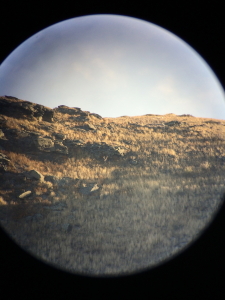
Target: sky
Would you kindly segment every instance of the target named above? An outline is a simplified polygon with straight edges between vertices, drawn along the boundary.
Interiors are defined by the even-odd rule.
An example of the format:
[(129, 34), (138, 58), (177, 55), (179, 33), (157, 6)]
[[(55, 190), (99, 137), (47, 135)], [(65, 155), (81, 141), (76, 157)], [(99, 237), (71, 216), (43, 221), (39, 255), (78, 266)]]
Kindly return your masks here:
[(72, 107), (79, 107), (84, 110), (99, 114), (103, 117), (135, 116), (149, 114), (190, 114), (194, 116), (219, 119), (225, 119), (225, 95), (221, 84), (211, 69), (199, 54), (181, 39), (165, 29), (146, 21), (126, 16), (114, 15), (90, 15), (71, 19), (52, 25), (37, 33), (16, 48), (0, 65), (0, 96), (9, 95), (53, 108), (63, 104)]

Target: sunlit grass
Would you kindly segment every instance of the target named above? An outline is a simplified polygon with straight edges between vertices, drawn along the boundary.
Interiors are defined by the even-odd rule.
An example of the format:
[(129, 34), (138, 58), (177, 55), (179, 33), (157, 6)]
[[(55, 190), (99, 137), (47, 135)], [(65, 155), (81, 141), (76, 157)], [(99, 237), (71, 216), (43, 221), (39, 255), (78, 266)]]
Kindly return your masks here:
[[(21, 184), (23, 189), (32, 188), (32, 197), (23, 202), (18, 200), (20, 189), (14, 189), (9, 177), (5, 182), (7, 188), (0, 191), (0, 209), (12, 208), (11, 221), (8, 230), (19, 237), (21, 244), (31, 249), (41, 256), (52, 262), (59, 262), (69, 269), (89, 269), (97, 270), (103, 256), (107, 254), (109, 263), (102, 272), (109, 273), (120, 269), (126, 270), (124, 257), (135, 254), (138, 262), (132, 262), (134, 268), (145, 261), (152, 264), (162, 258), (164, 254), (159, 253), (163, 249), (171, 253), (181, 246), (174, 246), (171, 241), (178, 240), (185, 236), (187, 241), (194, 237), (204, 226), (218, 206), (220, 197), (224, 190), (225, 152), (225, 140), (221, 137), (225, 132), (225, 121), (220, 121), (223, 125), (206, 123), (209, 119), (189, 117), (180, 117), (173, 114), (161, 116), (150, 115), (142, 116), (98, 119), (91, 116), (89, 122), (97, 128), (93, 131), (80, 131), (75, 128), (83, 123), (71, 120), (69, 115), (57, 113), (55, 122), (50, 124), (46, 122), (20, 120), (7, 118), (7, 128), (39, 132), (43, 135), (51, 136), (55, 133), (64, 133), (67, 139), (82, 140), (86, 143), (99, 143), (104, 142), (110, 145), (115, 144), (126, 147), (126, 155), (118, 159), (104, 158), (97, 159), (81, 149), (73, 149), (72, 154), (62, 160), (41, 160), (40, 157), (23, 153), (3, 150), (2, 152), (12, 160), (8, 170), (14, 175), (34, 169), (45, 175), (52, 175), (58, 178), (68, 177), (79, 180), (77, 184), (73, 183), (61, 187), (48, 181), (39, 183), (30, 181)], [(80, 194), (80, 185), (90, 182), (97, 183), (101, 190), (93, 196)], [(17, 221), (33, 215), (38, 212), (43, 215), (43, 223), (22, 223), (21, 227), (17, 227)], [(67, 203), (67, 208), (58, 213), (44, 210), (43, 206), (49, 206), (62, 202)], [(175, 120), (182, 123), (178, 126), (170, 126), (159, 128), (149, 128), (148, 124), (161, 124)], [(82, 228), (73, 231), (73, 235), (68, 235), (59, 228), (63, 223), (70, 223), (75, 228)], [(83, 249), (75, 251), (73, 247), (77, 247), (82, 244)], [(25, 233), (30, 234), (29, 242)], [(49, 224), (53, 224), (53, 229), (49, 229)], [(50, 125), (50, 130), (43, 128)], [(135, 123), (142, 126), (131, 125)]]

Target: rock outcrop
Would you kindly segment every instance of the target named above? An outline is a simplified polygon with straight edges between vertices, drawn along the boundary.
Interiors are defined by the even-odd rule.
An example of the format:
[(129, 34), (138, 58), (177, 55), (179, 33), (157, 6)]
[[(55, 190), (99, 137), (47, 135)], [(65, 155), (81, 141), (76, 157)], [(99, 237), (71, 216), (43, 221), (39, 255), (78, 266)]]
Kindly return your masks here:
[[(2, 129), (2, 136), (6, 137), (7, 142), (4, 143), (4, 146), (10, 149), (24, 153), (37, 153), (41, 154), (46, 153), (61, 154), (67, 156), (72, 154), (74, 150), (79, 149), (84, 149), (86, 153), (90, 154), (91, 157), (100, 158), (106, 155), (109, 159), (114, 158), (122, 157), (126, 154), (127, 150), (126, 148), (116, 144), (110, 145), (104, 142), (97, 143), (95, 142), (91, 143), (87, 141), (80, 139), (70, 139), (66, 138), (66, 135), (57, 133), (50, 136), (44, 136), (37, 132), (25, 131), (26, 130), (21, 131), (16, 129)], [(93, 125), (90, 130), (94, 130)]]
[(0, 97), (0, 100), (1, 114), (12, 117), (18, 118), (20, 119), (26, 117), (30, 119), (35, 118), (39, 120), (40, 121), (42, 120), (48, 122), (53, 122), (54, 120), (54, 110), (53, 110), (42, 105), (31, 103), (33, 102), (26, 101), (22, 101), (17, 98), (8, 96), (4, 96), (6, 97)]
[(104, 142), (100, 143), (90, 143), (86, 144), (85, 150), (96, 158), (99, 158), (104, 156), (109, 158), (116, 158), (123, 157), (127, 151), (127, 149), (118, 145), (109, 145)]
[(39, 172), (36, 170), (30, 170), (30, 171), (25, 173), (25, 176), (29, 178), (39, 180), (37, 181), (42, 181), (44, 180), (44, 176)]
[[(77, 155), (88, 157), (94, 162), (106, 163), (124, 158), (129, 150), (120, 144), (95, 141), (96, 133), (100, 134), (103, 138), (107, 135), (106, 132), (115, 133), (118, 126), (117, 124), (106, 124), (100, 115), (84, 111), (77, 107), (72, 108), (62, 105), (52, 109), (28, 101), (24, 101), (12, 96), (4, 96), (0, 98), (1, 115), (0, 116), (0, 148), (8, 153), (16, 153), (32, 160), (43, 162), (60, 163), (62, 157), (65, 161), (70, 158), (76, 159)], [(6, 197), (10, 202), (11, 200), (31, 203), (37, 198), (41, 201), (59, 193), (62, 196), (72, 186), (81, 195), (88, 197), (93, 195), (99, 197), (101, 190), (101, 185), (96, 181), (91, 182), (77, 178), (67, 177), (60, 177), (53, 174), (43, 175), (38, 169), (31, 167), (25, 163), (24, 165), (15, 161), (11, 162), (10, 158), (3, 153), (0, 153), (0, 170), (4, 184), (3, 188), (10, 189), (15, 188), (15, 193)], [(58, 207), (52, 207), (52, 210), (62, 210), (62, 205)], [(94, 135), (91, 141), (86, 135)], [(31, 216), (28, 221), (37, 220)], [(57, 129), (59, 124), (64, 130)], [(66, 224), (65, 230), (69, 229)], [(9, 168), (12, 164), (13, 170)], [(69, 129), (70, 134), (66, 134)], [(135, 161), (130, 162), (135, 164)]]
[(73, 115), (71, 116), (78, 115), (84, 115), (82, 116), (86, 115), (85, 116), (89, 114), (82, 112), (82, 110), (80, 108), (76, 107), (71, 107), (73, 108), (63, 105), (61, 105), (56, 108), (54, 110), (61, 113), (66, 114)]

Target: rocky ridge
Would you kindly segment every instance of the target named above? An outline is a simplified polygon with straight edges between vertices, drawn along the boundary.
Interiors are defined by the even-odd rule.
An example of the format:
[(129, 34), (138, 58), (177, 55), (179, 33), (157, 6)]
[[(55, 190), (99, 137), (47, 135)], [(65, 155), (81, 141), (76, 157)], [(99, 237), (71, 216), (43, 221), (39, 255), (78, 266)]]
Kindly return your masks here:
[[(9, 186), (13, 186), (18, 181), (23, 192), (15, 197), (22, 199), (31, 197), (33, 192), (24, 191), (31, 181), (34, 187), (36, 182), (50, 182), (55, 186), (67, 185), (76, 182), (83, 194), (90, 194), (99, 189), (96, 182), (90, 184), (96, 188), (87, 188), (86, 185), (91, 183), (86, 183), (78, 178), (75, 179), (68, 177), (57, 178), (54, 174), (48, 174), (44, 176), (36, 170), (32, 170), (27, 171), (27, 166), (17, 166), (3, 153), (11, 152), (15, 152), (35, 158), (41, 161), (64, 161), (69, 158), (75, 157), (79, 151), (93, 159), (100, 162), (126, 160), (133, 165), (139, 164), (129, 147), (133, 143), (126, 140), (122, 143), (95, 141), (95, 136), (104, 129), (107, 130), (109, 135), (120, 131), (123, 127), (136, 134), (145, 133), (146, 129), (155, 132), (176, 132), (184, 135), (188, 133), (195, 127), (205, 126), (207, 129), (209, 124), (225, 125), (221, 121), (209, 120), (200, 125), (187, 125), (187, 121), (182, 121), (174, 120), (166, 122), (150, 114), (145, 116), (152, 116), (153, 123), (143, 124), (128, 122), (126, 126), (113, 122), (106, 124), (100, 115), (87, 111), (83, 111), (77, 107), (69, 107), (62, 105), (52, 109), (42, 105), (22, 100), (12, 96), (1, 96), (0, 101), (1, 112), (0, 119), (0, 168), (2, 180), (1, 188), (5, 187), (10, 182)], [(68, 138), (66, 132), (71, 130), (75, 136), (84, 134), (84, 138)], [(85, 137), (85, 134), (90, 132), (93, 136), (92, 142)], [(63, 133), (58, 128), (59, 123), (64, 128)], [(33, 130), (30, 129), (29, 123), (34, 123)], [(183, 115), (180, 117), (194, 117), (190, 115)], [(9, 177), (7, 171), (9, 167), (11, 172)], [(106, 136), (106, 133), (102, 133), (102, 137)], [(21, 177), (23, 182), (24, 188), (21, 184)], [(172, 117), (177, 115), (169, 114)]]
[[(70, 124), (66, 124), (65, 127), (69, 127), (75, 132), (85, 132), (90, 131), (95, 132), (101, 129), (101, 125), (95, 126), (89, 122), (89, 115), (99, 120), (103, 120), (100, 115), (83, 111), (79, 108), (70, 108), (62, 105), (54, 109), (48, 108), (42, 105), (32, 103), (28, 101), (23, 101), (10, 96), (3, 97), (0, 97), (1, 117), (0, 122), (1, 120), (2, 129), (0, 129), (0, 134), (2, 149), (9, 149), (23, 152), (24, 153), (35, 153), (41, 159), (40, 155), (44, 153), (54, 153), (68, 156), (72, 156), (72, 152), (76, 149), (81, 148), (96, 157), (106, 156), (109, 158), (122, 157), (127, 150), (119, 145), (108, 145), (105, 143), (93, 143), (91, 144), (80, 139), (68, 139), (65, 134), (54, 132), (54, 126), (48, 125), (48, 123), (58, 123), (57, 117), (57, 113), (70, 115), (68, 119)], [(18, 119), (26, 119), (29, 121), (38, 121), (37, 131), (30, 131), (23, 124), (21, 129), (11, 128), (7, 128), (6, 121), (6, 116)], [(39, 132), (40, 129), (47, 131), (49, 135), (44, 135)], [(75, 121), (79, 123), (75, 126), (70, 126)]]
[[(84, 111), (77, 107), (71, 108), (64, 105), (61, 105), (53, 109), (37, 104), (28, 101), (24, 101), (12, 96), (1, 96), (0, 101), (1, 112), (0, 119), (0, 154), (0, 164), (1, 179), (0, 189), (5, 190), (11, 189), (11, 193), (3, 195), (5, 200), (9, 203), (13, 201), (17, 203), (21, 203), (21, 201), (30, 202), (34, 201), (38, 196), (36, 192), (38, 186), (47, 187), (47, 193), (42, 195), (44, 199), (55, 193), (55, 190), (65, 191), (67, 186), (73, 184), (82, 195), (90, 195), (99, 193), (100, 189), (97, 182), (93, 182), (67, 177), (58, 177), (53, 174), (48, 174), (44, 176), (36, 169), (30, 169), (30, 166), (24, 166), (13, 161), (4, 153), (11, 152), (20, 154), (43, 162), (47, 161), (58, 162), (64, 161), (77, 155), (80, 150), (92, 159), (103, 161), (113, 161), (124, 158), (127, 151), (126, 147), (120, 145), (115, 143), (97, 142), (87, 140), (80, 138), (67, 138), (67, 135), (56, 129), (58, 124), (62, 124), (66, 132), (67, 128), (78, 134), (86, 133), (90, 131), (93, 135), (102, 128), (112, 129), (112, 126), (107, 126), (102, 122), (103, 118), (97, 114)], [(29, 124), (34, 124), (31, 131)], [(96, 119), (95, 126), (91, 121)], [(69, 121), (65, 122), (64, 117)], [(49, 183), (53, 185), (49, 188)]]

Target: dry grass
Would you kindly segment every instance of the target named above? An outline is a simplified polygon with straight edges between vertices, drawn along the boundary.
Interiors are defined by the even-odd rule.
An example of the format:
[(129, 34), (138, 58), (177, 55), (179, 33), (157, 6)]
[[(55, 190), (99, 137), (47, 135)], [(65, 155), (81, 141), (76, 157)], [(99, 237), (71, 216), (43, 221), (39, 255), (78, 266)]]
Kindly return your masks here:
[[(100, 193), (93, 197), (80, 194), (76, 185), (70, 185), (60, 188), (49, 182), (36, 184), (33, 189), (33, 198), (19, 205), (18, 200), (6, 201), (11, 195), (9, 191), (1, 190), (0, 204), (2, 209), (10, 203), (18, 207), (18, 213), (14, 213), (8, 229), (17, 239), (25, 249), (29, 249), (45, 259), (73, 271), (95, 274), (112, 274), (130, 271), (155, 264), (171, 255), (193, 240), (204, 227), (220, 204), (220, 197), (224, 191), (225, 151), (225, 121), (213, 120), (219, 123), (207, 123), (210, 119), (181, 116), (170, 114), (162, 116), (150, 115), (142, 116), (98, 119), (91, 116), (89, 122), (97, 127), (96, 131), (81, 131), (74, 129), (82, 123), (75, 121), (71, 122), (69, 115), (57, 113), (56, 118), (57, 122), (51, 124), (51, 131), (42, 129), (48, 124), (44, 122), (7, 119), (7, 127), (20, 129), (26, 126), (27, 130), (40, 132), (44, 135), (50, 135), (54, 132), (63, 133), (70, 139), (81, 139), (86, 142), (105, 142), (111, 145), (115, 144), (127, 147), (127, 154), (118, 161), (106, 160), (98, 160), (81, 151), (75, 152), (74, 156), (65, 158), (64, 163), (39, 160), (25, 154), (3, 151), (18, 170), (10, 169), (13, 173), (35, 169), (45, 175), (53, 175), (60, 178), (64, 177), (79, 178), (81, 182), (95, 182), (101, 186)], [(44, 210), (39, 204), (51, 205), (65, 201), (67, 208), (59, 213)], [(19, 229), (16, 222), (40, 212), (44, 216), (41, 222), (22, 222)], [(183, 122), (178, 126), (169, 126), (158, 128), (148, 124), (161, 124), (172, 121)], [(60, 226), (66, 223), (72, 224), (72, 234), (65, 233)], [(142, 126), (131, 125), (135, 123)], [(26, 234), (31, 236), (26, 239)]]

